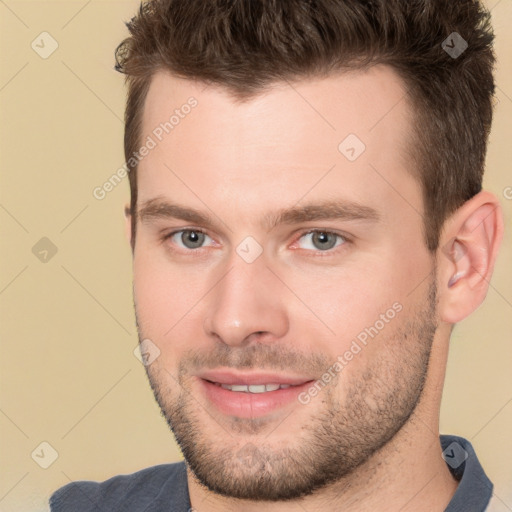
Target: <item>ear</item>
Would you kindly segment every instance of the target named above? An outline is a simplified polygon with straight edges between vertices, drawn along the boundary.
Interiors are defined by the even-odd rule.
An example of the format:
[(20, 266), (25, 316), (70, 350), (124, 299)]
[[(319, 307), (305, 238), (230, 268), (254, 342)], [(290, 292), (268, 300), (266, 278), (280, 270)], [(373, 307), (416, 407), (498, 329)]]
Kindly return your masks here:
[(498, 250), (503, 236), (503, 219), (501, 206), (497, 198), (489, 192), (482, 191), (462, 205), (445, 223), (441, 237), (438, 258), (439, 315), (442, 321), (453, 324), (459, 322), (473, 312), (483, 301), (487, 293)]
[(132, 230), (131, 225), (132, 219), (129, 202), (124, 206), (125, 226), (125, 235), (127, 239), (129, 244), (131, 245), (132, 241)]

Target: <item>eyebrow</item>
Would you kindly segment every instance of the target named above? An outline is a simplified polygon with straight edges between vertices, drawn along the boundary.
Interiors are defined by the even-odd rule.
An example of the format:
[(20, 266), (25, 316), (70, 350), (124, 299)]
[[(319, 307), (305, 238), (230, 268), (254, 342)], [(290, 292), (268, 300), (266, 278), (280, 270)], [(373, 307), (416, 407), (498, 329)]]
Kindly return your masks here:
[[(376, 222), (380, 220), (380, 215), (374, 208), (351, 201), (343, 200), (327, 200), (281, 209), (274, 212), (269, 212), (263, 216), (261, 224), (263, 228), (269, 231), (282, 224), (290, 225), (304, 223), (309, 221), (328, 220), (339, 220)], [(157, 197), (144, 202), (138, 210), (137, 215), (141, 222), (148, 223), (153, 220), (166, 219), (179, 219), (190, 223), (212, 228), (216, 226), (215, 215), (174, 203), (160, 197)]]

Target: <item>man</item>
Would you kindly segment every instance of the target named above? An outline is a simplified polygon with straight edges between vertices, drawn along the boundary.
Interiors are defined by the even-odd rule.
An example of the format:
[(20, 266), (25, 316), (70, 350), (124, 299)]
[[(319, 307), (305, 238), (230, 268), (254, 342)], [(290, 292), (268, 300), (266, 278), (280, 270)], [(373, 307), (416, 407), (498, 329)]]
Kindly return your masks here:
[(439, 433), (439, 410), (451, 329), (480, 305), (486, 295), (503, 229), (499, 200), (481, 189), (487, 139), (491, 124), (494, 62), (489, 15), (476, 1), (322, 0), (152, 0), (128, 24), (131, 34), (117, 49), (117, 69), (125, 73), (129, 84), (124, 149), (130, 170), (131, 202), (125, 214), (134, 260), (134, 297), (139, 335), (151, 387), (183, 453), (185, 462), (157, 466), (100, 483), (79, 482), (66, 485), (51, 497), (52, 510), (239, 511), (485, 511), (493, 490), (468, 440)]

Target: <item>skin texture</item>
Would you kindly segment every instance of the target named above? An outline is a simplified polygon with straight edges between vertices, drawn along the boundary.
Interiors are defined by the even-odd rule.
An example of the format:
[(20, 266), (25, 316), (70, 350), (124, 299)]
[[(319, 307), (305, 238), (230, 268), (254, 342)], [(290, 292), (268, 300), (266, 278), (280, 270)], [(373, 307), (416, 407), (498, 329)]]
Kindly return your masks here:
[[(138, 218), (134, 258), (134, 295), (140, 340), (150, 339), (161, 354), (147, 369), (153, 392), (188, 461), (188, 482), (192, 505), (197, 511), (244, 510), (266, 510), (444, 510), (457, 488), (440, 454), (438, 418), (451, 326), (476, 309), (485, 295), (503, 228), (498, 203), (493, 196), (483, 191), (447, 220), (438, 252), (431, 255), (424, 244), (421, 189), (409, 171), (411, 163), (407, 155), (412, 110), (400, 79), (386, 66), (369, 69), (320, 79), (276, 84), (250, 101), (240, 104), (221, 88), (179, 79), (162, 72), (154, 76), (145, 106), (142, 141), (193, 95), (198, 105), (139, 162), (139, 213), (150, 201), (165, 200), (209, 214), (215, 223), (209, 227), (180, 219), (149, 216)], [(209, 367), (274, 371), (320, 379), (363, 331), (374, 325), (395, 303), (400, 309), (307, 405), (295, 401), (262, 417), (246, 418), (223, 414), (203, 395), (197, 374)], [(372, 209), (375, 219), (336, 218), (265, 227), (262, 220), (270, 212), (327, 200), (342, 201)], [(349, 134), (356, 134), (367, 148), (355, 161), (348, 160), (337, 147)], [(263, 251), (251, 264), (237, 254), (237, 247), (250, 235)], [(305, 234), (312, 229), (333, 234), (327, 239)], [(190, 237), (190, 231), (165, 236), (184, 229), (203, 231), (206, 236)], [(458, 280), (448, 287), (452, 275)]]

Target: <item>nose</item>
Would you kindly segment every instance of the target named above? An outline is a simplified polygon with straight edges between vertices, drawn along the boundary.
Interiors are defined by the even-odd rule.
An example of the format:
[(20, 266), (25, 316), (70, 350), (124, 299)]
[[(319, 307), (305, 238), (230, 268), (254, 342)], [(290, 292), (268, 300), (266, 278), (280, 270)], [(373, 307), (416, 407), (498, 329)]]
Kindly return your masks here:
[(207, 336), (219, 339), (227, 345), (241, 347), (257, 341), (262, 343), (281, 338), (285, 335), (289, 327), (289, 319), (286, 308), (286, 289), (283, 284), (266, 265), (266, 261), (261, 257), (251, 263), (247, 263), (235, 255), (229, 270), (211, 291), (206, 307), (204, 326)]

